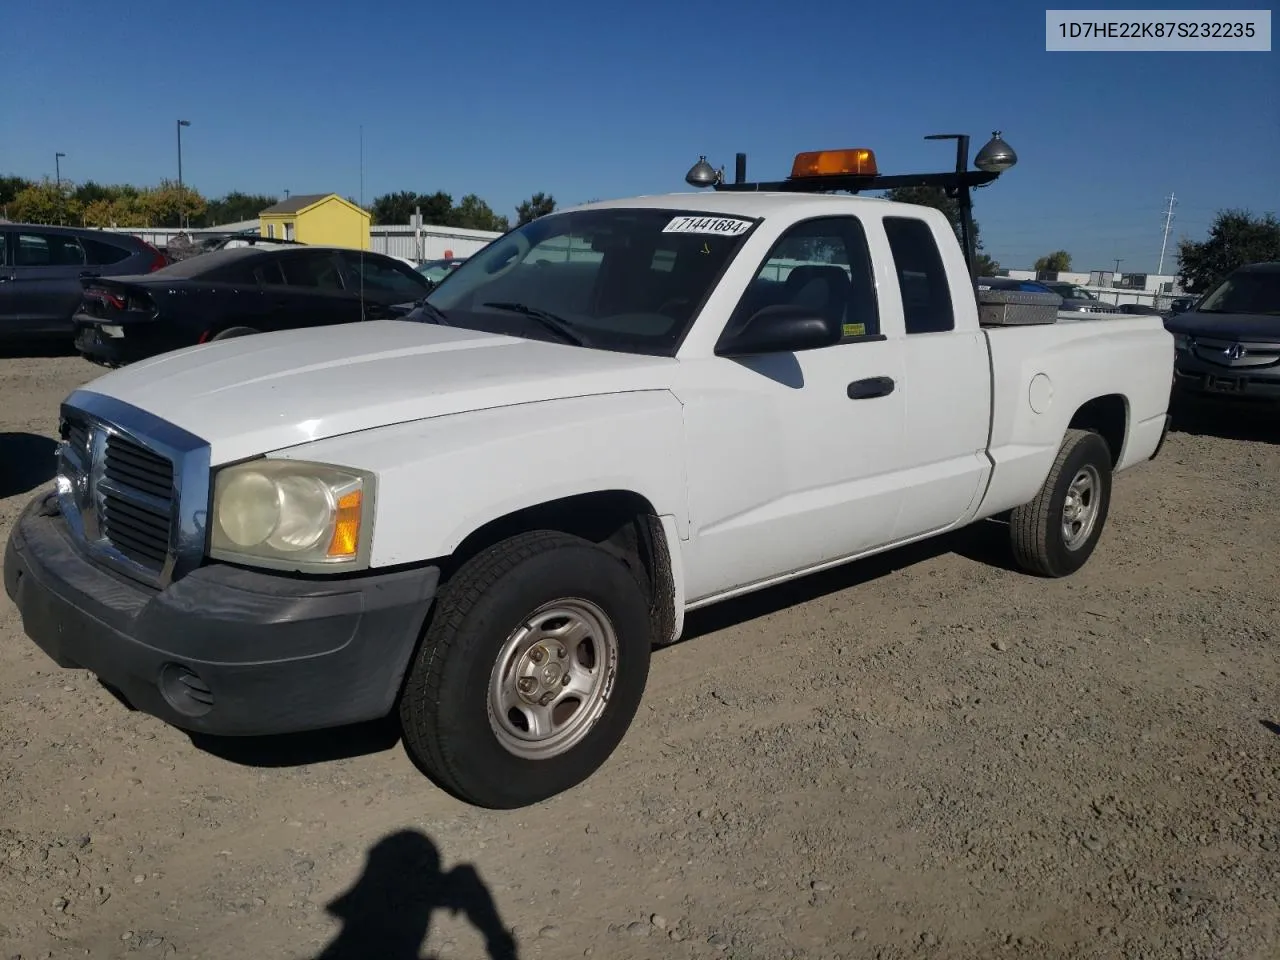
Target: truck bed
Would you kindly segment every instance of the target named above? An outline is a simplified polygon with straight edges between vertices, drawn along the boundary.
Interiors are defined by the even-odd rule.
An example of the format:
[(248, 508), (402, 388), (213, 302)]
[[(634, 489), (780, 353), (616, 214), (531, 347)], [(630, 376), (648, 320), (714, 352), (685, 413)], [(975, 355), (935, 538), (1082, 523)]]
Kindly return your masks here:
[[(1158, 315), (1061, 313), (1057, 323), (1011, 327), (982, 327), (991, 355), (992, 385), (992, 419), (988, 446), (993, 465), (992, 478), (979, 513), (987, 517), (1029, 501), (1042, 483), (1074, 414), (1087, 402), (1112, 404), (1123, 413), (1123, 449), (1112, 450), (1118, 472), (1151, 458), (1163, 431), (1171, 383), (1173, 341)], [(1096, 346), (1105, 337), (1105, 350)]]

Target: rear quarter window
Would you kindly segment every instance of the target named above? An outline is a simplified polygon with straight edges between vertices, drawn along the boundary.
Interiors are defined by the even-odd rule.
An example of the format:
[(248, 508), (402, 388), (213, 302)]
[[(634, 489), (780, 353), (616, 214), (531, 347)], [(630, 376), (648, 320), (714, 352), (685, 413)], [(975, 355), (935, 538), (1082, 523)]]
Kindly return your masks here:
[(954, 329), (954, 315), (949, 280), (932, 230), (925, 220), (908, 217), (886, 217), (883, 223), (891, 251), (903, 303), (906, 334), (945, 332)]
[(111, 265), (123, 261), (138, 251), (132, 250), (123, 246), (95, 238), (82, 237), (80, 241), (85, 253), (86, 263), (93, 265)]

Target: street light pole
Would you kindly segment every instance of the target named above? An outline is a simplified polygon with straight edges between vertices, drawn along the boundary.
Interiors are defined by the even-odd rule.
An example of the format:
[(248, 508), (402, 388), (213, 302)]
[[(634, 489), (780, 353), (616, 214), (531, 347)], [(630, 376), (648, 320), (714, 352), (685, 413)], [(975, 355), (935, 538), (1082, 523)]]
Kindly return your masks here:
[(182, 128), (191, 126), (190, 121), (178, 119), (177, 125), (178, 188), (179, 206), (179, 228), (183, 227), (185, 223), (185, 197), (183, 187), (182, 164)]

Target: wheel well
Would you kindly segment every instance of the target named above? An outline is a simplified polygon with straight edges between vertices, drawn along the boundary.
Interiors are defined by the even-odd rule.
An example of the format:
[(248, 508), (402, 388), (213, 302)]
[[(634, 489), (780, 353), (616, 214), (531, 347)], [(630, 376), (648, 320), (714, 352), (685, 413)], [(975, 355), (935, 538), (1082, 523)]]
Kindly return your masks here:
[(442, 565), (441, 578), (444, 582), (462, 565), (484, 549), (515, 535), (535, 530), (554, 530), (586, 539), (618, 557), (634, 574), (649, 598), (656, 644), (669, 642), (674, 627), (674, 587), (664, 530), (653, 506), (645, 497), (631, 491), (611, 490), (571, 496), (531, 506), (490, 521), (468, 535)]
[(1069, 425), (1070, 428), (1095, 431), (1106, 441), (1110, 449), (1113, 469), (1118, 465), (1122, 452), (1127, 430), (1127, 404), (1123, 396), (1114, 394), (1096, 398), (1086, 403), (1076, 411)]

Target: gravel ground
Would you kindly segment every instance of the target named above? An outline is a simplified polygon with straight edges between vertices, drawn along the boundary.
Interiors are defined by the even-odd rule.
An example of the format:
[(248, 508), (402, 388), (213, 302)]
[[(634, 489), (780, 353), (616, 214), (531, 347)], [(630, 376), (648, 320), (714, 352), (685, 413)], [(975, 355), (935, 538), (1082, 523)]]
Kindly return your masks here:
[[(59, 670), (25, 639), (12, 604), (0, 597), (0, 957), (279, 958), (402, 960), (419, 957), (782, 958), (1269, 958), (1280, 957), (1280, 680), (1277, 675), (1280, 413), (1199, 408), (1184, 412), (1161, 457), (1117, 483), (1111, 522), (1093, 562), (1069, 581), (1043, 582), (1009, 570), (1002, 531), (993, 524), (714, 608), (691, 618), (689, 639), (656, 655), (642, 713), (618, 752), (588, 784), (534, 808), (501, 814), (469, 808), (440, 793), (417, 773), (385, 726), (257, 742), (199, 741), (124, 707), (82, 672)], [(61, 397), (99, 372), (75, 357), (0, 357), (0, 537), (44, 476)]]

